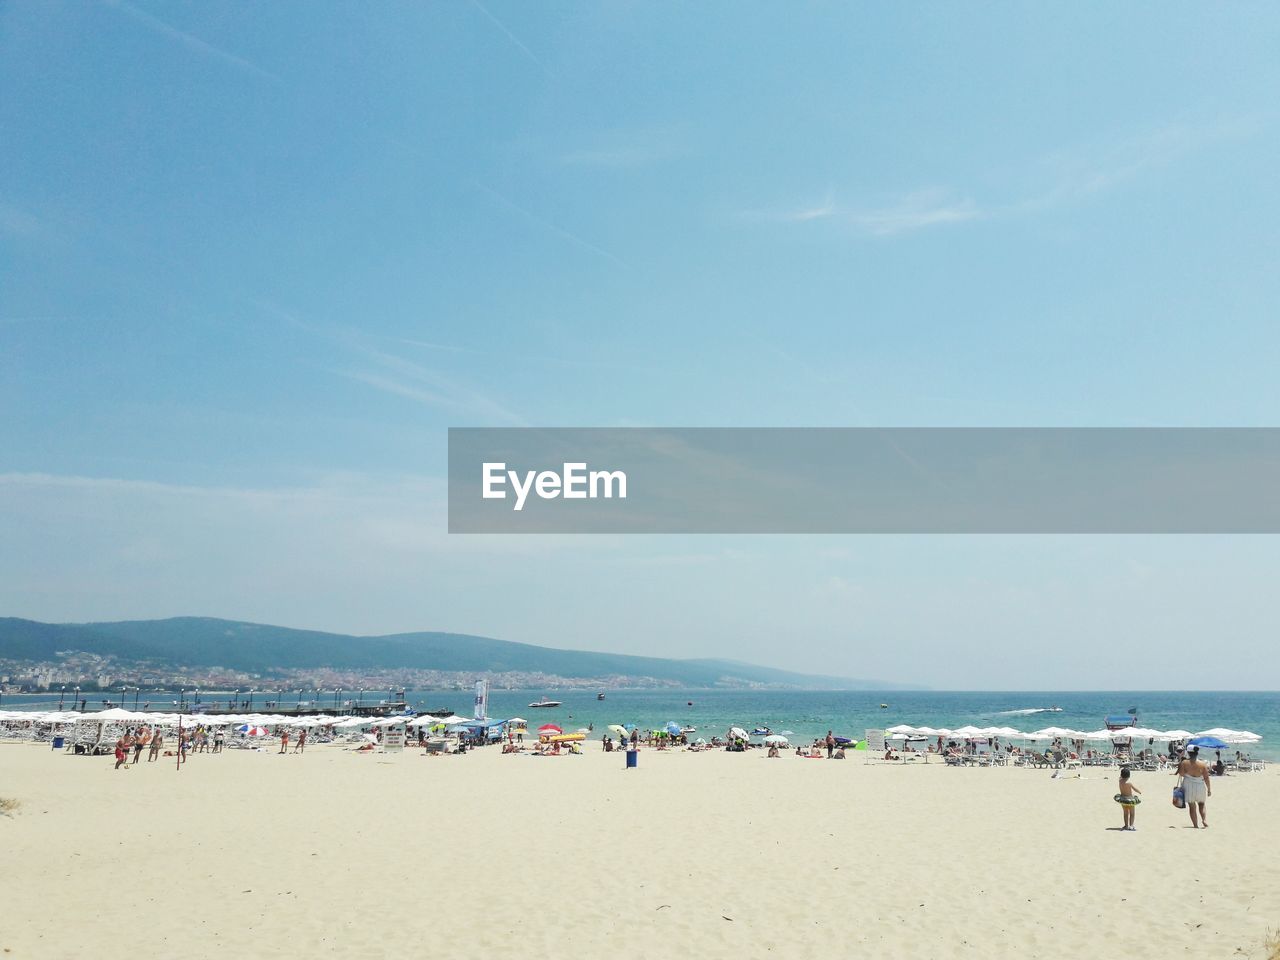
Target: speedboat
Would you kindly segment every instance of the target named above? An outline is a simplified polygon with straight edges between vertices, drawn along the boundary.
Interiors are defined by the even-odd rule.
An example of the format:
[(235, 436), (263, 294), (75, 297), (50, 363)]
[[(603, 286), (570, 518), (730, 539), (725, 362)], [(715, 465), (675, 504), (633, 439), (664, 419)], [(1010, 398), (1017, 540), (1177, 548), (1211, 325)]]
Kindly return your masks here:
[(528, 708), (546, 708), (557, 707), (561, 705), (561, 702), (547, 699), (544, 695), (540, 700), (528, 704)]
[(597, 694), (597, 700), (602, 701), (606, 699), (605, 693), (601, 692)]
[(687, 735), (696, 732), (697, 728), (694, 726), (681, 727), (681, 734)]
[(771, 733), (771, 729), (767, 727), (756, 727), (751, 734), (753, 736), (766, 736)]
[(885, 703), (882, 703), (879, 705), (880, 709), (887, 709), (889, 708), (889, 704)]

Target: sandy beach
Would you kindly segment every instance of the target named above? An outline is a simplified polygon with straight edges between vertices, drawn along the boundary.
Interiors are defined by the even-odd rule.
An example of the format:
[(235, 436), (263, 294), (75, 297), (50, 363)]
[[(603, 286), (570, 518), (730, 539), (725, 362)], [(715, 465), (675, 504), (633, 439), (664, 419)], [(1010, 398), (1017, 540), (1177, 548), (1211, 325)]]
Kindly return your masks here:
[(94, 958), (107, 949), (159, 956), (209, 957), (466, 955), (492, 957), (973, 957), (1265, 957), (1266, 931), (1280, 927), (1280, 785), (1270, 772), (1215, 780), (1208, 830), (1194, 831), (1168, 800), (1172, 777), (1138, 773), (1144, 796), (1135, 833), (1121, 833), (1112, 772), (1091, 769), (1055, 781), (1047, 771), (865, 764), (861, 754), (844, 762), (745, 754), (641, 751), (638, 769), (626, 771), (620, 754), (534, 758), (484, 749), (458, 757), (355, 753), (331, 744), (299, 756), (247, 751), (193, 757), (180, 773), (170, 761), (116, 772), (111, 759), (64, 756), (38, 744), (1, 744), (0, 795), (18, 803), (0, 822), (6, 863), (0, 883), (0, 947), (12, 958)]

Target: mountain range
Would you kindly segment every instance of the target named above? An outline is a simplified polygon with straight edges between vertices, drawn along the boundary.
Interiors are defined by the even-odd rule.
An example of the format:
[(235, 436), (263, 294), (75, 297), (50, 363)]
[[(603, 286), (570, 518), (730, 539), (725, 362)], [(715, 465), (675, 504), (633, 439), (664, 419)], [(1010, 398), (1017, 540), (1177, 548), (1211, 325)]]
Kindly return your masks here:
[(41, 622), (17, 618), (0, 618), (0, 659), (49, 662), (60, 652), (77, 651), (129, 661), (150, 661), (176, 668), (217, 667), (254, 673), (315, 668), (354, 670), (412, 669), (488, 673), (517, 672), (542, 673), (568, 678), (637, 677), (695, 687), (754, 684), (802, 688), (842, 690), (908, 688), (883, 681), (805, 674), (723, 659), (673, 659), (550, 648), (474, 635), (437, 632), (419, 632), (377, 636), (358, 636), (204, 617), (181, 617), (166, 619), (73, 624)]

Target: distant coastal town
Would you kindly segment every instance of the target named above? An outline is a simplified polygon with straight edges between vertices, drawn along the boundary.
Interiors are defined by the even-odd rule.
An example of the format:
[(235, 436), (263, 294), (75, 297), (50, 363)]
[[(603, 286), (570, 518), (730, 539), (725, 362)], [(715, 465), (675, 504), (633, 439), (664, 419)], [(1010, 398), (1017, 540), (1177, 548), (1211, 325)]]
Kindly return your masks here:
[[(199, 690), (232, 692), (257, 690), (268, 694), (309, 695), (314, 699), (327, 699), (345, 691), (349, 696), (360, 690), (470, 690), (477, 678), (488, 679), (493, 689), (532, 689), (597, 690), (681, 688), (679, 681), (645, 676), (616, 674), (590, 677), (571, 677), (538, 671), (456, 671), (405, 668), (362, 671), (351, 669), (315, 668), (286, 668), (258, 673), (213, 666), (182, 667), (67, 650), (53, 660), (33, 661), (0, 659), (0, 694), (73, 693), (113, 694), (116, 702), (152, 691)], [(726, 677), (720, 685), (726, 688), (764, 689), (767, 685)]]

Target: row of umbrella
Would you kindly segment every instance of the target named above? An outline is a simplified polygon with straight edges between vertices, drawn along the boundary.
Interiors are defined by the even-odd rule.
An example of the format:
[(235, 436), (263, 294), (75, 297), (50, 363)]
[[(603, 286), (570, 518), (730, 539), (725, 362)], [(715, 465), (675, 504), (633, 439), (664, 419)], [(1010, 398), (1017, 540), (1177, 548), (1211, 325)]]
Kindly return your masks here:
[(1050, 727), (1026, 733), (1007, 727), (984, 727), (966, 726), (955, 729), (911, 726), (903, 724), (886, 729), (886, 734), (899, 737), (957, 737), (966, 739), (998, 737), (1005, 739), (1021, 739), (1033, 741), (1042, 741), (1058, 739), (1069, 740), (1103, 741), (1119, 738), (1145, 739), (1167, 741), (1190, 741), (1192, 745), (1213, 746), (1208, 743), (1195, 743), (1196, 740), (1206, 740), (1222, 746), (1258, 743), (1262, 738), (1259, 734), (1219, 727), (1195, 733), (1184, 730), (1171, 730), (1163, 731), (1142, 727), (1128, 727), (1116, 730), (1109, 729), (1085, 732), (1059, 727)]

